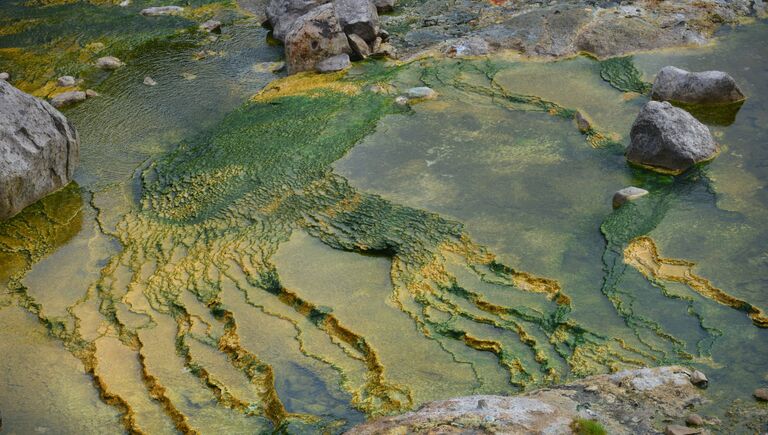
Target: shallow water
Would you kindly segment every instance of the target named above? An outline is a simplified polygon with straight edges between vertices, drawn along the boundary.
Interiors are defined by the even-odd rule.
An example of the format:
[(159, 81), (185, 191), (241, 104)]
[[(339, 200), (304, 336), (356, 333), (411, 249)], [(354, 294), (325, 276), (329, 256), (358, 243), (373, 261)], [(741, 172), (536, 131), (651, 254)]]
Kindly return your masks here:
[[(767, 334), (742, 312), (702, 296), (690, 286), (625, 263), (624, 250), (634, 236), (649, 235), (663, 257), (695, 261), (693, 272), (727, 294), (767, 310), (765, 234), (765, 156), (768, 54), (761, 46), (746, 60), (743, 50), (768, 37), (768, 25), (759, 23), (729, 32), (713, 47), (638, 55), (633, 60), (648, 81), (661, 65), (729, 70), (750, 96), (731, 125), (711, 127), (726, 150), (711, 164), (675, 179), (628, 167), (621, 153), (632, 121), (646, 97), (617, 90), (600, 77), (601, 64), (585, 57), (547, 63), (505, 57), (471, 60), (426, 60), (396, 67), (370, 62), (356, 67), (345, 77), (296, 76), (241, 104), (274, 77), (258, 64), (278, 59), (279, 50), (264, 43), (265, 31), (245, 17), (227, 26), (217, 42), (186, 34), (139, 49), (125, 68), (92, 83), (102, 96), (66, 110), (82, 136), (81, 164), (74, 184), (0, 225), (0, 282), (9, 289), (0, 295), (0, 344), (14, 357), (1, 366), (0, 412), (7, 432), (101, 433), (140, 429), (149, 433), (195, 432), (256, 433), (280, 428), (290, 433), (338, 432), (368, 416), (408, 410), (430, 400), (476, 393), (507, 394), (555, 381), (640, 365), (683, 363), (701, 368), (710, 376), (712, 394), (722, 402), (748, 398), (768, 373)], [(365, 90), (372, 83), (433, 86), (441, 96), (406, 109), (393, 105), (392, 97)], [(611, 193), (630, 184), (651, 189), (650, 196), (612, 213)], [(597, 129), (585, 136), (574, 126), (573, 109), (591, 117)], [(60, 358), (54, 383), (40, 367)], [(143, 86), (144, 75), (152, 75), (158, 86)]]

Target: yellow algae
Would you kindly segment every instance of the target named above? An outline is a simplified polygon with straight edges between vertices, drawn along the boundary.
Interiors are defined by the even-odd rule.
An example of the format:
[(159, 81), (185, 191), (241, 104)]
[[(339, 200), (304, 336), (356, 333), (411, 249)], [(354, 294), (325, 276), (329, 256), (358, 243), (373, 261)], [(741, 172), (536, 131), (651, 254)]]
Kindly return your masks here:
[(759, 308), (745, 301), (732, 296), (715, 286), (707, 279), (695, 274), (693, 270), (695, 263), (680, 259), (665, 258), (660, 256), (655, 243), (650, 237), (643, 236), (632, 239), (624, 251), (624, 261), (632, 266), (651, 280), (662, 280), (678, 282), (685, 284), (701, 295), (719, 303), (747, 313), (748, 317), (752, 320), (755, 325), (764, 328), (768, 328), (768, 316)]
[(346, 75), (345, 70), (340, 72), (321, 74), (313, 72), (303, 72), (273, 81), (250, 100), (255, 102), (266, 103), (278, 98), (303, 95), (310, 96), (314, 96), (323, 91), (330, 91), (342, 93), (348, 95), (355, 95), (359, 93), (361, 89), (360, 85), (353, 82), (342, 80)]

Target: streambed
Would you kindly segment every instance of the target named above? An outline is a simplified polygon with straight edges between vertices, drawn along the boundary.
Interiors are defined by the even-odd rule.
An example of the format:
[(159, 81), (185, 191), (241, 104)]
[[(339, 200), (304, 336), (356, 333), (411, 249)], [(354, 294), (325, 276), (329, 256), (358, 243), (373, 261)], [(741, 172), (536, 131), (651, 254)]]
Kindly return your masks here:
[[(430, 400), (477, 393), (507, 394), (584, 375), (644, 365), (690, 364), (708, 373), (713, 404), (706, 412), (721, 416), (733, 400), (751, 401), (750, 394), (768, 376), (768, 334), (749, 313), (702, 296), (702, 282), (762, 310), (766, 309), (767, 170), (768, 72), (768, 24), (758, 23), (727, 32), (711, 47), (638, 54), (631, 61), (647, 81), (667, 63), (692, 70), (721, 69), (732, 73), (749, 97), (731, 124), (710, 126), (725, 150), (714, 162), (680, 177), (661, 176), (627, 166), (622, 154), (632, 120), (647, 97), (617, 89), (601, 78), (601, 63), (586, 57), (538, 63), (510, 56), (475, 59), (427, 59), (397, 66), (374, 61), (358, 65), (345, 75), (301, 75), (275, 82), (250, 101), (245, 101), (276, 77), (258, 65), (279, 59), (278, 50), (265, 44), (265, 31), (245, 20), (203, 49), (215, 53), (196, 61), (197, 44), (149, 48), (98, 86), (102, 97), (64, 111), (77, 126), (83, 141), (77, 182), (0, 226), (0, 340), (3, 356), (0, 403), (4, 429), (10, 432), (99, 433), (132, 430), (149, 432), (253, 433), (282, 428), (291, 433), (341, 431), (371, 416), (408, 410)], [(407, 87), (428, 84), (441, 96), (407, 108), (393, 104), (395, 94), (370, 92), (370, 85)], [(648, 198), (614, 212), (609, 206), (611, 193), (630, 184), (651, 190)], [(683, 281), (642, 264), (665, 264), (662, 257), (696, 263)], [(590, 115), (597, 129), (585, 136), (573, 124), (574, 109)], [(652, 261), (633, 266), (624, 260), (656, 254)], [(160, 83), (154, 88), (140, 84), (148, 73)], [(651, 245), (630, 242), (637, 236), (649, 236)]]

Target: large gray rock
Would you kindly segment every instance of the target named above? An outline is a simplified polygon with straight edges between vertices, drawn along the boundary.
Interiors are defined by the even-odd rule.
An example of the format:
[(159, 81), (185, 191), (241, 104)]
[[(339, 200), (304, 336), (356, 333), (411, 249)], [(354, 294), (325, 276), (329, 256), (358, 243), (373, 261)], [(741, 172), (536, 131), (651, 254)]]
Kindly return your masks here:
[(76, 130), (63, 115), (47, 103), (22, 92), (4, 81), (0, 81), (0, 219), (7, 219), (46, 195), (68, 184), (72, 178), (79, 156), (79, 138)]
[(654, 100), (670, 101), (694, 104), (717, 104), (730, 103), (743, 100), (745, 97), (733, 78), (725, 72), (717, 71), (691, 72), (672, 66), (667, 66), (660, 70), (653, 84), (651, 95)]
[(708, 160), (714, 157), (718, 150), (709, 129), (684, 110), (674, 107), (668, 102), (649, 101), (641, 110), (633, 125), (630, 133), (631, 141), (625, 157), (631, 162), (651, 167), (664, 172), (679, 173), (689, 168), (696, 163)]
[(369, 0), (334, 0), (333, 3), (336, 15), (343, 30), (346, 34), (355, 34), (361, 37), (368, 43), (373, 42), (378, 35), (380, 30), (378, 13), (374, 4)]
[(273, 30), (273, 37), (284, 42), (293, 25), (297, 19), (319, 6), (330, 2), (330, 0), (271, 0), (268, 4), (266, 10), (266, 16)]
[(351, 50), (346, 37), (337, 19), (332, 4), (324, 4), (314, 9), (296, 20), (285, 40), (285, 54), (289, 73), (314, 69), (320, 61), (344, 53), (350, 54)]

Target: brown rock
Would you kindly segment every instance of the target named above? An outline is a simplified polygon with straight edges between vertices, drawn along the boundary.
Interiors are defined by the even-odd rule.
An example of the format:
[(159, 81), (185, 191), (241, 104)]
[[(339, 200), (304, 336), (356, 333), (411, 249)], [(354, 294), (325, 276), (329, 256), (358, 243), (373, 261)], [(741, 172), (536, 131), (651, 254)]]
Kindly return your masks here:
[(676, 425), (667, 425), (665, 432), (666, 435), (693, 435), (702, 433), (702, 430), (698, 428), (692, 428), (684, 426)]
[(357, 59), (365, 59), (371, 54), (370, 49), (367, 43), (359, 36), (355, 34), (348, 34), (349, 44), (355, 54)]
[(759, 388), (755, 390), (753, 394), (755, 398), (759, 401), (768, 401), (768, 388)]
[(699, 427), (704, 425), (704, 420), (700, 415), (696, 414), (690, 414), (686, 419), (686, 423), (688, 426)]
[(285, 39), (285, 54), (289, 73), (314, 69), (319, 61), (344, 53), (351, 53), (346, 35), (342, 31), (331, 4), (324, 4), (314, 9), (296, 20)]
[(706, 388), (708, 385), (708, 380), (705, 374), (702, 372), (698, 370), (694, 370), (692, 374), (691, 375), (691, 383), (701, 388)]

